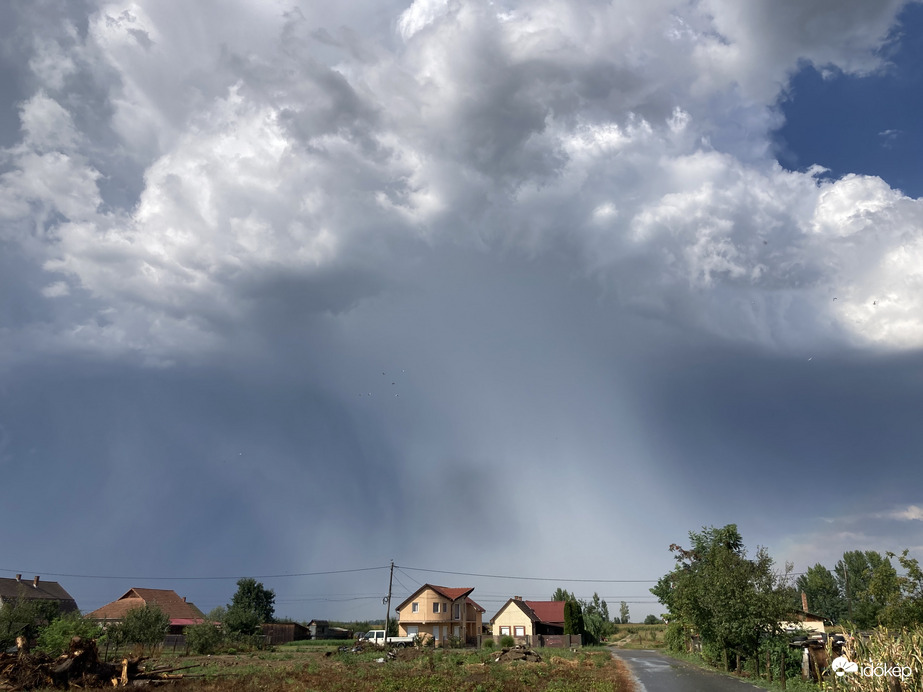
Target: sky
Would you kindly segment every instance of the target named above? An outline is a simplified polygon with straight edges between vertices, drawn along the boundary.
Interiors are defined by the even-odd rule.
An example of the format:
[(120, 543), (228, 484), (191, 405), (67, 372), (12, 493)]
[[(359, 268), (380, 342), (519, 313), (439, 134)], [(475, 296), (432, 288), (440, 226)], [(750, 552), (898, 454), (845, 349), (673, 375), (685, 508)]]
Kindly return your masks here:
[(663, 611), (647, 590), (674, 565), (668, 547), (703, 527), (736, 523), (751, 553), (761, 546), (797, 573), (819, 562), (831, 568), (845, 550), (902, 551), (922, 558), (923, 340), (923, 6), (898, 0), (661, 0), (581, 1), (353, 0), (332, 4), (286, 0), (13, 1), (0, 4), (0, 510), (5, 523), (0, 572), (59, 581), (88, 612), (137, 587), (174, 589), (207, 611), (230, 600), (238, 577), (255, 576), (276, 593), (276, 613), (300, 620), (383, 618), (392, 559), (395, 605), (424, 583), (471, 587), (489, 619), (513, 594), (541, 601), (558, 588), (629, 604), (633, 620)]

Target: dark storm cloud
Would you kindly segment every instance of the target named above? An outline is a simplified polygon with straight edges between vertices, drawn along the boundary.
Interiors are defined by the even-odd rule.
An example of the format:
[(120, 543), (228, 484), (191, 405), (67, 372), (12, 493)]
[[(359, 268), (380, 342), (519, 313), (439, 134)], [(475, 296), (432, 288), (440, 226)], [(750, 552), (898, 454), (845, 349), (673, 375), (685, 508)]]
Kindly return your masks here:
[(919, 406), (923, 364), (918, 355), (882, 358), (872, 361), (848, 355), (828, 354), (795, 358), (766, 354), (761, 356), (710, 343), (674, 353), (665, 348), (657, 370), (646, 370), (637, 390), (652, 443), (659, 448), (679, 486), (695, 482), (703, 494), (742, 509), (758, 497), (832, 514), (839, 513), (845, 491), (849, 496), (886, 497), (894, 504), (914, 502), (923, 474), (912, 462), (912, 451), (923, 443), (923, 437), (912, 421)]
[[(656, 579), (669, 565), (668, 545), (703, 524), (738, 522), (748, 541), (774, 542), (799, 559), (915, 524), (914, 471), (900, 489), (888, 483), (920, 441), (911, 420), (923, 330), (919, 317), (920, 204), (874, 177), (783, 171), (770, 154), (777, 102), (799, 60), (864, 74), (874, 71), (900, 3), (770, 4), (647, 2), (621, 8), (554, 1), (490, 7), (465, 2), (357, 3), (322, 9), (239, 1), (231, 4), (162, 2), (20, 5), (5, 104), (18, 118), (5, 132), (0, 198), (3, 382), (1, 463), (16, 494), (9, 513), (34, 516), (10, 561), (84, 574), (122, 574), (125, 561), (141, 576), (281, 573), (384, 565), (390, 559), (456, 571), (537, 574), (568, 564), (576, 576)], [(882, 476), (846, 490), (860, 512), (841, 513), (803, 469), (817, 463), (852, 479), (873, 453)], [(611, 532), (605, 552), (573, 526), (638, 526)], [(218, 586), (190, 592), (209, 607), (224, 602)], [(293, 604), (315, 586), (278, 582)], [(380, 591), (379, 582), (344, 579), (355, 594)], [(301, 602), (294, 617), (339, 616), (332, 605), (313, 613)], [(802, 531), (804, 512), (811, 526), (839, 515), (829, 530)], [(33, 512), (36, 495), (55, 505), (57, 513)], [(338, 589), (333, 577), (315, 589)]]

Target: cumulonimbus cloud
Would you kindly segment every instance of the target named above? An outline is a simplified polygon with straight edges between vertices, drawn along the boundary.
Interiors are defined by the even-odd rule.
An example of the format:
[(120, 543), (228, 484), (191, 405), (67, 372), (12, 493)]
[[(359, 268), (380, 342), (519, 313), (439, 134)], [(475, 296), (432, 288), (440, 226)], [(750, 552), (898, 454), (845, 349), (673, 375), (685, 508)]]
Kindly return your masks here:
[[(21, 141), (4, 152), (8, 170), (0, 180), (5, 241), (26, 248), (48, 275), (39, 300), (72, 301), (89, 294), (92, 306), (54, 327), (59, 341), (163, 353), (208, 347), (223, 325), (244, 322), (263, 294), (253, 288), (283, 276), (329, 283), (328, 295), (348, 276), (364, 275), (372, 292), (401, 270), (407, 244), (453, 244), (536, 254), (565, 243), (584, 258), (580, 271), (614, 284), (623, 305), (728, 337), (785, 349), (841, 344), (903, 349), (923, 346), (923, 206), (874, 177), (853, 174), (838, 180), (783, 170), (772, 157), (768, 139), (779, 118), (775, 104), (800, 60), (865, 74), (878, 67), (873, 51), (887, 40), (901, 3), (758, 3), (657, 1), (620, 8), (559, 1), (491, 4), (417, 1), (394, 16), (398, 37), (353, 35), (342, 42), (315, 43), (316, 19), (299, 13), (271, 13), (251, 2), (232, 5), (238, 22), (221, 22), (209, 33), (209, 6), (182, 9), (203, 21), (184, 21), (179, 31), (170, 3), (103, 3), (89, 18), (89, 30), (32, 35), (30, 68), (41, 89), (21, 105)], [(138, 198), (121, 206), (107, 201), (104, 184), (123, 173), (138, 177)], [(95, 112), (105, 127), (87, 125), (84, 89), (91, 83), (106, 96)], [(343, 301), (317, 302), (317, 310), (345, 309)], [(53, 55), (67, 56), (60, 70), (49, 67)], [(248, 21), (255, 29), (248, 35), (231, 29)]]

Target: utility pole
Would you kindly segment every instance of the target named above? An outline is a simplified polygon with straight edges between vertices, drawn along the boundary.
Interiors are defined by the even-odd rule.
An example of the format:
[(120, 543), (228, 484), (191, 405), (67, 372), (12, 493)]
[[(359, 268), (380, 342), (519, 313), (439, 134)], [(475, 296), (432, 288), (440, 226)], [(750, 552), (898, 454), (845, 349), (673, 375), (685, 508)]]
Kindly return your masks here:
[(852, 602), (849, 585), (848, 568), (845, 559), (843, 563), (844, 567), (844, 576), (848, 613), (848, 619), (852, 622)]
[(389, 586), (388, 595), (386, 600), (387, 606), (385, 624), (385, 644), (388, 640), (388, 631), (390, 620), (390, 605), (392, 593), (394, 563), (392, 558), (390, 568)]

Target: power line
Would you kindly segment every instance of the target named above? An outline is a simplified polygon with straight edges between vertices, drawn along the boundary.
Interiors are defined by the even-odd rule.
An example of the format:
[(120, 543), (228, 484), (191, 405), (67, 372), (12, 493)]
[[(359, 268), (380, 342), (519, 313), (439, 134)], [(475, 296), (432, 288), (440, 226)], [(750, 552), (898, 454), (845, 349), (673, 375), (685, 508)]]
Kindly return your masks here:
[(396, 569), (409, 579), (414, 582), (420, 586), (423, 586), (423, 584), (410, 575), (405, 572), (398, 567), (396, 565)]
[(532, 581), (567, 582), (600, 583), (656, 583), (659, 579), (635, 580), (605, 579), (576, 579), (532, 577), (503, 575), (497, 575), (437, 570), (402, 566), (402, 569), (424, 572), (462, 576), (502, 579)]
[[(160, 581), (199, 581), (236, 580), (242, 578), (242, 575), (228, 576), (213, 576), (187, 577), (179, 576), (163, 577), (141, 576), (88, 575), (46, 572), (41, 570), (13, 570), (0, 568), (0, 572), (7, 572), (17, 574), (25, 574), (30, 573), (58, 577), (93, 579)], [(300, 573), (263, 575), (249, 575), (250, 578), (261, 579), (272, 579), (317, 576), (361, 572), (388, 569), (388, 566), (373, 567)]]
[(409, 593), (410, 593), (410, 591), (400, 580), (396, 575), (394, 578), (403, 589)]
[[(394, 568), (400, 570), (402, 574), (421, 586), (420, 582), (402, 570), (452, 575), (485, 578), (531, 581), (583, 583), (607, 583), (611, 584), (628, 583), (656, 583), (660, 579), (600, 579), (531, 577), (524, 576), (484, 574), (410, 567), (400, 567), (396, 564)], [(38, 574), (46, 576), (87, 579), (162, 581), (207, 581), (238, 580), (244, 575), (222, 576), (159, 576), (123, 575), (93, 575), (49, 572), (42, 570), (12, 569), (0, 568), (0, 572), (15, 574)], [(389, 569), (388, 565), (371, 567), (298, 573), (253, 575), (245, 575), (255, 579), (279, 579), (355, 573)], [(787, 576), (794, 577), (805, 573), (793, 572)]]

